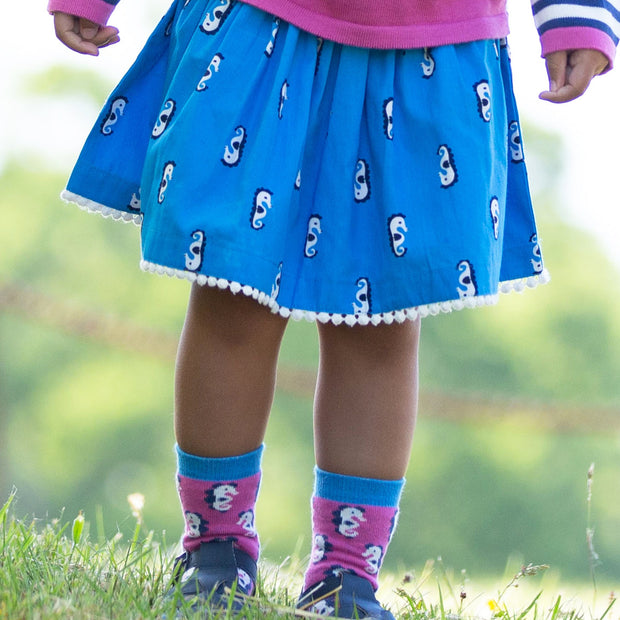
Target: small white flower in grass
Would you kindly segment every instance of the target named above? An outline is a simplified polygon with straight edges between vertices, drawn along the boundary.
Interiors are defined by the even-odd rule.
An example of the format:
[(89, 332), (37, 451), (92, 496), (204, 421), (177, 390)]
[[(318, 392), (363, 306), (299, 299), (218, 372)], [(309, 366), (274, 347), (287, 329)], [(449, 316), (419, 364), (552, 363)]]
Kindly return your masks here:
[(139, 523), (143, 523), (143, 517), (142, 513), (145, 503), (145, 498), (143, 494), (139, 493), (131, 493), (127, 498), (129, 504), (133, 515)]
[(587, 474), (587, 503), (591, 502), (592, 496), (592, 488), (594, 472), (595, 465), (596, 464), (592, 463), (589, 468)]

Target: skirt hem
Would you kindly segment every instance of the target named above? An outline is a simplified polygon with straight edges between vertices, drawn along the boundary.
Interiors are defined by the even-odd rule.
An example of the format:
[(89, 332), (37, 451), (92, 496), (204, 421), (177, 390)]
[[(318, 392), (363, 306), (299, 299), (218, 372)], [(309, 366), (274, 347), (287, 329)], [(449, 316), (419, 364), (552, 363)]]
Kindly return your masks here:
[(98, 214), (106, 218), (111, 218), (117, 221), (121, 221), (125, 223), (133, 223), (138, 226), (141, 225), (143, 217), (141, 213), (132, 213), (112, 208), (69, 191), (65, 189), (60, 195), (61, 199), (68, 203), (76, 204), (81, 209), (90, 213)]
[[(450, 300), (381, 313), (365, 314), (347, 314), (320, 312), (285, 307), (278, 304), (277, 299), (251, 286), (221, 278), (167, 267), (148, 261), (142, 260), (140, 266), (143, 271), (186, 280), (204, 286), (228, 290), (234, 294), (242, 294), (255, 300), (262, 305), (268, 307), (272, 313), (295, 320), (305, 320), (309, 322), (331, 323), (335, 325), (345, 324), (350, 326), (359, 325), (374, 325), (399, 323), (464, 309), (495, 305), (499, 299), (499, 294), (486, 295)], [(522, 292), (528, 288), (532, 289), (550, 281), (550, 275), (546, 269), (536, 275), (499, 283), (499, 293)]]

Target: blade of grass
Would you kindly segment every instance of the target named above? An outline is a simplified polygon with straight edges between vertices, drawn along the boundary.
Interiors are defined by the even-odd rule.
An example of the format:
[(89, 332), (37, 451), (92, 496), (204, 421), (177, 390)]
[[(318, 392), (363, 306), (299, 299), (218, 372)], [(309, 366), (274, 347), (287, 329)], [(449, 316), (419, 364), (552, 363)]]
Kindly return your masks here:
[(535, 597), (524, 611), (520, 613), (517, 619), (518, 620), (523, 620), (525, 617), (529, 612), (536, 604), (538, 600), (542, 594), (541, 590)]

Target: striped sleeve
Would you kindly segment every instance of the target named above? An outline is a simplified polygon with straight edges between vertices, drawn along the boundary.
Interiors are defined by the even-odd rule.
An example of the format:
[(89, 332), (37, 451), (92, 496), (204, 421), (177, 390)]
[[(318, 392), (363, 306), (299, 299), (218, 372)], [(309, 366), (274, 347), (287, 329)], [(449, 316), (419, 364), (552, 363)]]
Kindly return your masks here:
[(540, 36), (544, 55), (556, 51), (584, 48), (599, 50), (608, 57), (611, 67), (620, 36), (620, 0), (531, 0), (535, 23)]
[(48, 10), (50, 13), (59, 12), (63, 12), (90, 20), (101, 25), (105, 25), (113, 11), (119, 0), (49, 0), (48, 5)]

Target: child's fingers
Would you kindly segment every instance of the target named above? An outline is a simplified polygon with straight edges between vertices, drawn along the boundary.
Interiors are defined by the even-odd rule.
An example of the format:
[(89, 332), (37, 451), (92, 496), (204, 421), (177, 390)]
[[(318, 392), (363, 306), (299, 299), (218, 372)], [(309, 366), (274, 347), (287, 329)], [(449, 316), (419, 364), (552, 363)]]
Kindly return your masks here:
[(54, 25), (57, 38), (65, 45), (69, 48), (79, 53), (97, 56), (99, 52), (96, 44), (91, 41), (85, 40), (81, 32), (80, 20), (74, 16), (59, 12), (54, 13)]
[(84, 18), (79, 18), (79, 33), (84, 40), (92, 41), (97, 35), (100, 29), (99, 25), (91, 21)]
[(553, 92), (565, 84), (567, 71), (568, 57), (568, 53), (564, 51), (559, 51), (547, 55), (545, 59), (547, 72), (549, 81), (549, 91), (544, 92)]
[(575, 67), (571, 67), (567, 72), (566, 80), (564, 84), (559, 84), (558, 88), (547, 93), (541, 93), (541, 98), (554, 103), (563, 103), (574, 100), (583, 94), (586, 90), (593, 76), (588, 67), (582, 64), (577, 64)]
[(118, 37), (119, 32), (117, 28), (110, 26), (100, 26), (97, 24), (88, 20), (82, 19), (80, 21), (80, 33), (83, 39), (90, 41), (98, 47), (104, 47), (120, 40)]
[[(605, 56), (600, 52), (593, 50), (582, 49), (572, 51), (568, 53), (564, 52), (567, 58), (566, 68), (564, 72), (564, 81), (553, 82), (551, 76), (554, 70), (549, 68), (558, 62), (558, 58), (547, 58), (547, 64), (550, 77), (550, 89), (541, 93), (539, 98), (555, 103), (564, 103), (576, 99), (586, 91), (594, 77), (604, 71), (608, 62)], [(548, 56), (554, 56), (563, 52), (559, 52)]]
[(54, 26), (57, 38), (65, 45), (78, 53), (95, 55), (99, 54), (96, 46), (90, 42), (84, 41), (82, 37), (79, 33), (79, 23), (76, 17), (65, 13), (57, 12), (54, 15)]
[(111, 37), (103, 43), (97, 46), (100, 48), (103, 48), (108, 46), (119, 42), (120, 41), (120, 37), (116, 34)]
[(554, 103), (563, 103), (571, 101), (577, 98), (585, 91), (585, 87), (583, 90), (571, 84), (562, 87), (554, 91), (545, 91), (540, 93), (540, 99)]
[(78, 53), (96, 56), (99, 54), (99, 48), (115, 43), (119, 40), (117, 28), (109, 26), (102, 27), (93, 22), (60, 12), (54, 13), (54, 25), (57, 38), (65, 45)]

